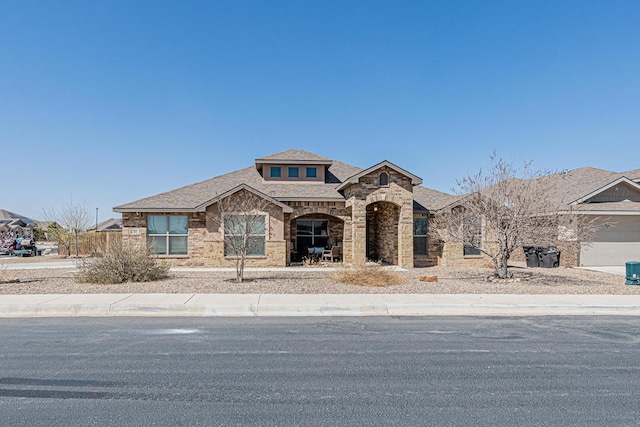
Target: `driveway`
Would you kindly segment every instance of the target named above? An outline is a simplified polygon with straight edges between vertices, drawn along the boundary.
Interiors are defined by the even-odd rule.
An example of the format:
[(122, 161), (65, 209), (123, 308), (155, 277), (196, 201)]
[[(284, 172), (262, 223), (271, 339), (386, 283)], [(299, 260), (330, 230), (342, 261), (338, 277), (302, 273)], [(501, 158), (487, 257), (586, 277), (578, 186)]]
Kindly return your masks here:
[(626, 267), (624, 266), (604, 266), (600, 267), (577, 267), (581, 269), (595, 271), (624, 276), (626, 275)]

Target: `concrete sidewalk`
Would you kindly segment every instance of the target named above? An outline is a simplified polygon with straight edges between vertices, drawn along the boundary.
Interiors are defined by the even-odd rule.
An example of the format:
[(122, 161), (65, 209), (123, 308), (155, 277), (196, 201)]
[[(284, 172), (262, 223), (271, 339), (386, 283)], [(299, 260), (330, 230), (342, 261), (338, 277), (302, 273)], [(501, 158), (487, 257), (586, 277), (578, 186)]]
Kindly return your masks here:
[(285, 294), (88, 294), (84, 295), (42, 294), (38, 295), (0, 295), (0, 317), (151, 316), (181, 316), (196, 317), (219, 316), (443, 316), (533, 316), (556, 315), (640, 315), (640, 295), (551, 295), (457, 294), (370, 294), (364, 295), (346, 294), (299, 295)]

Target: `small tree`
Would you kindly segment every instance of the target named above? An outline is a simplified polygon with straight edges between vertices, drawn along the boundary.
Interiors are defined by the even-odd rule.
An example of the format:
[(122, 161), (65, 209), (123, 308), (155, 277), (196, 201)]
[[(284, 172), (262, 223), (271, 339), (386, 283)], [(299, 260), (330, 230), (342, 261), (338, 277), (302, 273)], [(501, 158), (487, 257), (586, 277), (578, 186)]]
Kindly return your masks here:
[(220, 198), (217, 204), (218, 213), (215, 218), (223, 235), (224, 249), (224, 255), (234, 257), (236, 272), (236, 281), (240, 283), (244, 280), (244, 272), (247, 256), (254, 255), (264, 255), (266, 250), (266, 242), (269, 230), (265, 213), (268, 209), (271, 202), (260, 195), (246, 189), (242, 189), (226, 197)]
[(85, 202), (77, 203), (70, 201), (58, 209), (52, 208), (48, 209), (44, 209), (44, 214), (47, 221), (55, 222), (56, 228), (53, 223), (48, 229), (48, 234), (51, 239), (62, 245), (71, 253), (71, 245), (75, 242), (75, 256), (79, 258), (79, 241), (80, 237), (86, 230), (91, 223), (91, 216)]
[(587, 217), (560, 211), (561, 199), (558, 195), (556, 185), (557, 179), (551, 179), (551, 172), (532, 170), (530, 162), (525, 164), (519, 170), (510, 163), (499, 157), (495, 153), (491, 156), (492, 166), (486, 174), (481, 171), (474, 175), (465, 177), (458, 183), (458, 193), (462, 196), (453, 208), (437, 213), (431, 232), (445, 242), (456, 242), (488, 256), (492, 260), (497, 278), (505, 278), (511, 276), (508, 270), (508, 261), (514, 250), (521, 249), (523, 244), (533, 244), (537, 246), (555, 246), (561, 240), (571, 240), (578, 242), (593, 231), (592, 223)]

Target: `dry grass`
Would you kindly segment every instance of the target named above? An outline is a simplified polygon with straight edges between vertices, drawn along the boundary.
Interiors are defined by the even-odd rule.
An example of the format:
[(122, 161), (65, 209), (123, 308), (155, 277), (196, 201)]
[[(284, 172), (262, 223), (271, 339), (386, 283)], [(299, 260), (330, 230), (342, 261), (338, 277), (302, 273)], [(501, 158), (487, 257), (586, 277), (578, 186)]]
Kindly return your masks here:
[(6, 269), (6, 267), (2, 265), (0, 265), (0, 283), (12, 283), (17, 281), (14, 274)]
[(362, 286), (379, 287), (403, 284), (407, 282), (406, 277), (394, 271), (385, 268), (377, 264), (368, 264), (364, 266), (350, 267), (345, 267), (340, 269), (332, 275), (333, 280), (337, 283), (356, 285)]

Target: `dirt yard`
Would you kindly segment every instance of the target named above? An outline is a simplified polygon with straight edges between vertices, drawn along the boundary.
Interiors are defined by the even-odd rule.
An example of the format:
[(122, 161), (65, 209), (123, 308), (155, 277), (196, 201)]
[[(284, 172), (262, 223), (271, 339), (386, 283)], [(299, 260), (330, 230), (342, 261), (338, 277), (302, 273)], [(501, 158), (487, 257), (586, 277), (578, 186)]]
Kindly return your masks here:
[[(526, 268), (521, 265), (513, 267), (514, 279), (505, 281), (489, 281), (493, 270), (480, 268), (458, 268), (442, 267), (418, 268), (400, 273), (407, 279), (405, 284), (380, 287), (368, 287), (335, 283), (333, 273), (312, 268), (299, 268), (284, 272), (246, 272), (247, 281), (239, 284), (230, 280), (236, 275), (232, 272), (173, 272), (168, 280), (145, 283), (130, 283), (118, 285), (97, 285), (77, 283), (74, 279), (74, 271), (69, 269), (10, 270), (6, 268), (7, 263), (21, 262), (55, 261), (57, 257), (36, 257), (4, 261), (0, 262), (0, 294), (139, 293), (255, 293), (280, 294), (285, 293), (338, 294), (382, 293), (429, 294), (640, 294), (640, 286), (627, 286), (623, 276), (564, 267), (554, 269)], [(438, 276), (438, 282), (424, 282), (419, 280), (421, 275)]]

